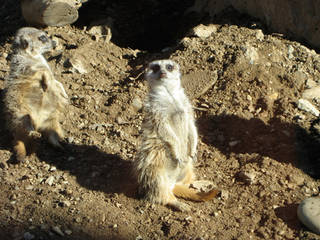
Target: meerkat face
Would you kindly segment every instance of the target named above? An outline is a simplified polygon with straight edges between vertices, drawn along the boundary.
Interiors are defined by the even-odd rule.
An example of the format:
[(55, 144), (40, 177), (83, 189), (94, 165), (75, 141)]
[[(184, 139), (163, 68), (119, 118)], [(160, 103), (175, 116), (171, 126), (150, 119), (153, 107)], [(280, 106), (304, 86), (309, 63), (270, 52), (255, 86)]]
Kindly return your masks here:
[(31, 27), (26, 27), (19, 29), (18, 32), (17, 31), (13, 44), (13, 49), (16, 50), (22, 50), (32, 55), (38, 55), (52, 50), (55, 46), (55, 42), (50, 39), (45, 32)]
[(175, 62), (171, 60), (157, 60), (150, 63), (149, 64), (146, 70), (146, 74), (145, 77), (149, 82), (152, 85), (163, 83), (169, 83), (175, 84), (180, 83), (180, 74), (179, 65)]

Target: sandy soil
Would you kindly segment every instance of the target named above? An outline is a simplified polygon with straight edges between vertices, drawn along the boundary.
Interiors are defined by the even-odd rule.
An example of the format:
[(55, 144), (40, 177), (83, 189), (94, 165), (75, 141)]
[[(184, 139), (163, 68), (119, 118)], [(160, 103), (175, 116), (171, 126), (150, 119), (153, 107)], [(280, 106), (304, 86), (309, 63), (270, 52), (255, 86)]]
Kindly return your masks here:
[[(128, 1), (88, 4), (81, 9), (79, 21), (73, 25), (59, 28), (51, 27), (44, 28), (58, 43), (57, 50), (47, 56), (57, 79), (62, 82), (70, 98), (70, 104), (63, 126), (66, 134), (65, 151), (59, 152), (53, 149), (43, 140), (35, 154), (31, 155), (25, 163), (15, 165), (11, 160), (12, 153), (10, 133), (4, 128), (4, 119), (1, 113), (0, 143), (0, 239), (222, 239), (320, 239), (300, 224), (296, 215), (297, 206), (305, 197), (320, 195), (319, 125), (317, 117), (310, 113), (298, 109), (298, 101), (305, 90), (320, 83), (320, 55), (303, 44), (268, 31), (262, 23), (237, 13), (231, 9), (212, 19), (194, 14), (181, 15), (190, 5), (192, 1), (186, 1), (182, 4), (177, 1), (163, 1), (162, 5), (156, 1), (142, 1), (137, 6)], [(180, 64), (183, 75), (183, 83), (195, 109), (199, 133), (198, 160), (195, 167), (198, 178), (212, 181), (221, 192), (218, 198), (206, 203), (187, 202), (192, 206), (192, 211), (187, 213), (176, 212), (164, 206), (151, 205), (136, 197), (134, 182), (130, 176), (130, 171), (140, 139), (140, 128), (143, 117), (142, 105), (148, 89), (143, 78), (144, 67), (149, 61), (160, 58), (172, 58)], [(3, 90), (4, 80), (9, 73), (8, 58), (13, 37), (16, 30), (26, 24), (20, 15), (19, 6), (15, 6), (8, 0), (0, 8), (0, 89)], [(215, 23), (215, 29), (209, 38), (203, 38), (187, 34), (190, 29), (199, 24)], [(112, 39), (108, 42), (108, 34), (90, 31), (90, 27), (105, 24), (111, 27)], [(320, 109), (319, 98), (310, 101)]]

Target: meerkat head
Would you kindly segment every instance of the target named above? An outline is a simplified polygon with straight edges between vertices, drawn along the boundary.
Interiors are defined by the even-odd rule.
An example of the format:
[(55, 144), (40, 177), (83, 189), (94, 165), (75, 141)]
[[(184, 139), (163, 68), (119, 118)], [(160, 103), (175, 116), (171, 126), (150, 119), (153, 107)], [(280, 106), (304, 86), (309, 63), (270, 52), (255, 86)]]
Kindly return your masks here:
[(145, 78), (149, 83), (151, 87), (153, 86), (165, 84), (173, 86), (180, 86), (180, 69), (178, 64), (172, 60), (155, 60), (157, 61), (152, 61), (148, 66), (146, 70)]
[(31, 27), (26, 27), (19, 29), (16, 34), (15, 37), (12, 47), (13, 51), (24, 51), (33, 56), (45, 53), (46, 52), (51, 51), (55, 46), (55, 42), (50, 39), (45, 32)]

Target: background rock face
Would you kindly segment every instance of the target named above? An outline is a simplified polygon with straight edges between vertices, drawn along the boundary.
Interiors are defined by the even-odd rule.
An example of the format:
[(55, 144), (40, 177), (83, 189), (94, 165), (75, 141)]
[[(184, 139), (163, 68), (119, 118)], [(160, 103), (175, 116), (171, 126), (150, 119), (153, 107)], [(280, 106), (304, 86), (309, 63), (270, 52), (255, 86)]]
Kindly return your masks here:
[(318, 0), (295, 1), (285, 0), (278, 1), (278, 0), (261, 1), (253, 0), (196, 0), (194, 7), (194, 10), (201, 12), (208, 12), (211, 16), (220, 12), (224, 9), (230, 6), (234, 7), (239, 12), (248, 14), (261, 20), (273, 31), (280, 32), (293, 37), (298, 40), (305, 40), (310, 44), (318, 48), (320, 47), (320, 1)]

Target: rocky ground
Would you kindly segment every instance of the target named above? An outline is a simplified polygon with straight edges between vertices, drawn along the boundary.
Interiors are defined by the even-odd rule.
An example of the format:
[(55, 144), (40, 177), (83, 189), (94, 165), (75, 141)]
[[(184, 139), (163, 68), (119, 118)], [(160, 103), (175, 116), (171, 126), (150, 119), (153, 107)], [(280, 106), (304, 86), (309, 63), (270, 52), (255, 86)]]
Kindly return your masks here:
[[(58, 43), (58, 48), (47, 56), (57, 79), (62, 82), (70, 98), (70, 104), (63, 126), (66, 134), (64, 151), (59, 152), (53, 149), (44, 141), (39, 145), (36, 154), (31, 155), (25, 163), (15, 165), (11, 160), (10, 134), (4, 127), (4, 119), (1, 113), (0, 143), (0, 239), (7, 239), (222, 239), (320, 239), (299, 223), (296, 213), (298, 204), (307, 197), (319, 195), (320, 187), (319, 134), (318, 111), (320, 107), (320, 98), (313, 91), (320, 82), (320, 55), (309, 47), (276, 33), (269, 32), (262, 23), (237, 13), (231, 9), (212, 19), (192, 14), (180, 15), (191, 6), (191, 1), (161, 5), (153, 0), (141, 5), (133, 5), (128, 1), (110, 1), (83, 6), (79, 21), (72, 26), (44, 28)], [(130, 170), (138, 146), (143, 114), (143, 102), (148, 89), (143, 78), (144, 67), (149, 61), (160, 58), (169, 58), (177, 61), (181, 67), (185, 89), (195, 108), (199, 136), (198, 159), (195, 168), (198, 178), (212, 181), (221, 192), (218, 198), (206, 203), (187, 202), (192, 206), (192, 211), (185, 213), (176, 212), (163, 206), (148, 204), (136, 197), (134, 182), (130, 176)], [(0, 8), (1, 19), (0, 36), (0, 86), (1, 92), (9, 69), (10, 48), (15, 31), (26, 24), (20, 15), (19, 6), (15, 6), (8, 0)], [(301, 99), (308, 100), (316, 109), (309, 109)], [(214, 23), (206, 29), (202, 24)], [(165, 20), (159, 17), (166, 13)]]

